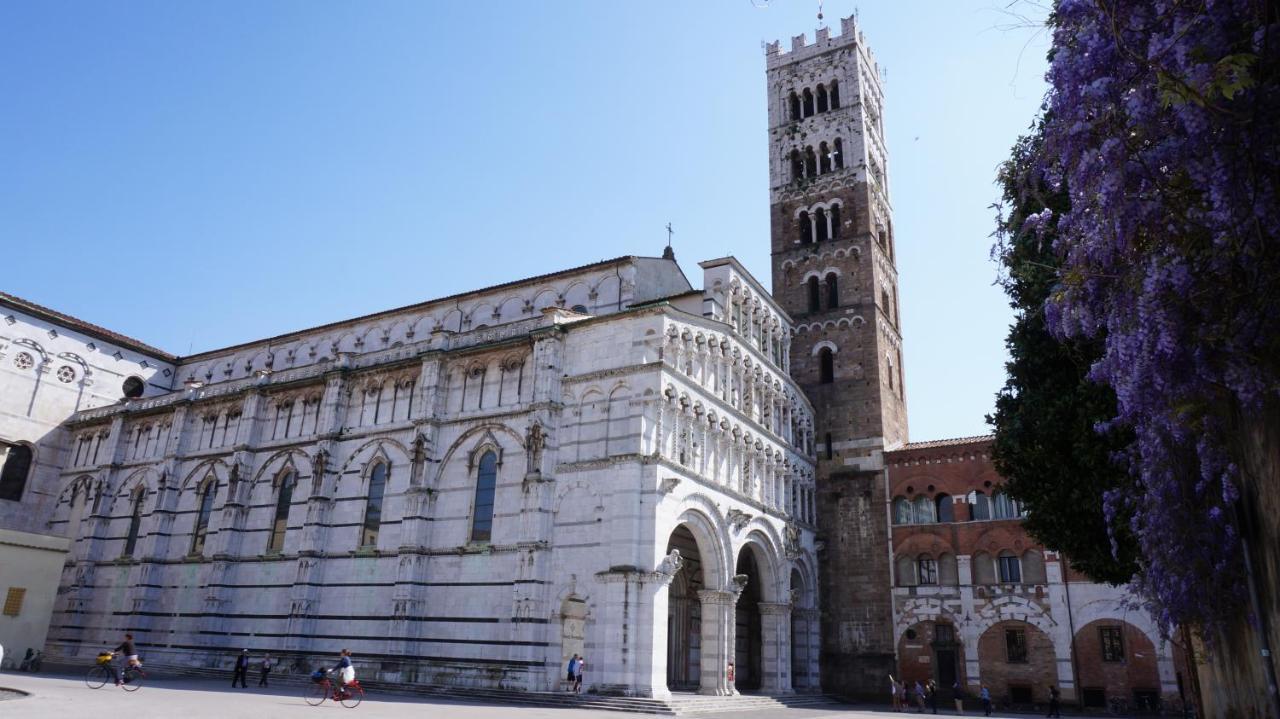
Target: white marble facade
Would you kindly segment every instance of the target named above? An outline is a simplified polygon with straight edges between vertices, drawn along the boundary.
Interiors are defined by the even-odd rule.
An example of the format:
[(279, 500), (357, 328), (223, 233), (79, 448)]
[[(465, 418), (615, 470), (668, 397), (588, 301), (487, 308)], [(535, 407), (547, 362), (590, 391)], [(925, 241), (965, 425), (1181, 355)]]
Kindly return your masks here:
[(196, 356), (151, 363), (173, 371), (168, 390), (70, 414), (62, 426), (48, 531), (74, 538), (47, 642), (50, 654), (81, 660), (131, 630), (149, 663), (224, 668), (241, 648), (270, 652), (300, 671), (349, 646), (363, 676), (388, 681), (535, 690), (558, 690), (569, 655), (585, 654), (587, 689), (661, 698), (673, 688), (729, 695), (728, 663), (737, 664), (737, 686), (775, 693), (817, 689), (818, 626), (814, 537), (812, 408), (788, 375), (791, 321), (733, 258), (702, 263), (704, 289), (693, 289), (673, 259), (627, 257)]

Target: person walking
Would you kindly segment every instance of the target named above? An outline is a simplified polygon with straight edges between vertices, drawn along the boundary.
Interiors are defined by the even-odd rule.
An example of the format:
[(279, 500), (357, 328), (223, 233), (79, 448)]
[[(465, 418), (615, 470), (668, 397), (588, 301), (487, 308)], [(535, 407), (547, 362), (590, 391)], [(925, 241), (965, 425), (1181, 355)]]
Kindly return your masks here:
[(986, 717), (991, 716), (992, 708), (991, 696), (988, 687), (984, 685), (981, 687), (980, 694), (980, 700)]
[(260, 664), (260, 680), (258, 686), (263, 687), (268, 687), (268, 678), (273, 666), (273, 662), (269, 653), (263, 655), (264, 656)]
[(963, 715), (963, 701), (966, 697), (966, 695), (963, 687), (958, 680), (953, 685), (953, 696), (956, 713), (958, 715)]
[(933, 714), (937, 715), (937, 686), (934, 680), (930, 680), (926, 685), (926, 692), (928, 703)]
[(917, 679), (914, 685), (913, 691), (915, 704), (917, 708), (917, 713), (924, 713), (925, 705), (925, 689)]
[(249, 652), (247, 649), (243, 649), (241, 654), (236, 659), (232, 683), (231, 687), (235, 688), (238, 681), (242, 688), (247, 688), (247, 673), (250, 661)]
[(575, 673), (573, 685), (573, 690), (575, 694), (580, 694), (583, 680), (583, 675), (585, 664), (585, 657), (579, 657)]
[(1051, 685), (1049, 688), (1049, 704), (1047, 717), (1061, 717), (1060, 710), (1060, 694), (1059, 689), (1055, 686)]
[(573, 685), (576, 678), (579, 656), (576, 652), (568, 662), (566, 672), (566, 679), (568, 686), (567, 691), (573, 692)]
[(893, 711), (898, 712), (902, 711), (902, 706), (899, 691), (899, 686), (897, 680), (890, 674), (891, 707)]

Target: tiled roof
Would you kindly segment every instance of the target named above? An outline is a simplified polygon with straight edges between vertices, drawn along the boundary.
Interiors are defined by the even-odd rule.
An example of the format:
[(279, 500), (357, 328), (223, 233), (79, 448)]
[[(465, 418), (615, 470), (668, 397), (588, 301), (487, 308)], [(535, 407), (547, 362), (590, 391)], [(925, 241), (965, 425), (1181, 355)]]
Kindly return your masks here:
[(85, 321), (4, 292), (0, 292), (0, 305), (6, 305), (18, 310), (60, 325), (92, 337), (166, 361), (175, 361), (177, 357), (165, 351), (146, 344), (140, 341)]
[(892, 451), (897, 451), (927, 449), (939, 448), (964, 445), (978, 444), (994, 440), (994, 435), (988, 434), (984, 435), (917, 442), (908, 443)]

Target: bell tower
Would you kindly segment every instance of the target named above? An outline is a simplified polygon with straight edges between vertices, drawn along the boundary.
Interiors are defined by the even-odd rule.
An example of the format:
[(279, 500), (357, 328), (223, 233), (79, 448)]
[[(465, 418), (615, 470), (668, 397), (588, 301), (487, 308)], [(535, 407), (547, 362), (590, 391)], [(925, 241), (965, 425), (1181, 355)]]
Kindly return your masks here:
[(828, 28), (818, 29), (811, 45), (803, 35), (792, 38), (789, 52), (776, 43), (766, 45), (769, 127), (772, 269), (773, 296), (797, 323), (791, 346), (791, 374), (814, 404), (818, 461), (817, 475), (823, 689), (850, 695), (880, 695), (895, 660), (887, 509), (883, 451), (908, 441), (896, 266), (883, 125), (883, 96), (879, 69), (854, 17), (841, 20), (841, 35), (832, 37)]

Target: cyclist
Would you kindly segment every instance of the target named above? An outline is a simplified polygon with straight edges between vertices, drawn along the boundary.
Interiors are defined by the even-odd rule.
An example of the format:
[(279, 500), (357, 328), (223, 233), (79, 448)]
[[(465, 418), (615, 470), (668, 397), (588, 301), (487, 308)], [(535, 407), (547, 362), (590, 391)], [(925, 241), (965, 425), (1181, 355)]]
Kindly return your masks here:
[[(133, 639), (132, 633), (125, 633), (123, 642), (113, 650), (113, 654), (124, 654), (126, 665), (131, 667), (140, 665)], [(115, 685), (119, 686), (122, 682), (121, 675), (114, 664), (108, 663), (107, 666), (113, 674)]]
[(337, 673), (338, 681), (338, 696), (344, 696), (347, 694), (345, 687), (355, 680), (354, 668), (350, 659), (351, 653), (350, 649), (343, 648), (340, 653), (340, 658), (331, 671)]

